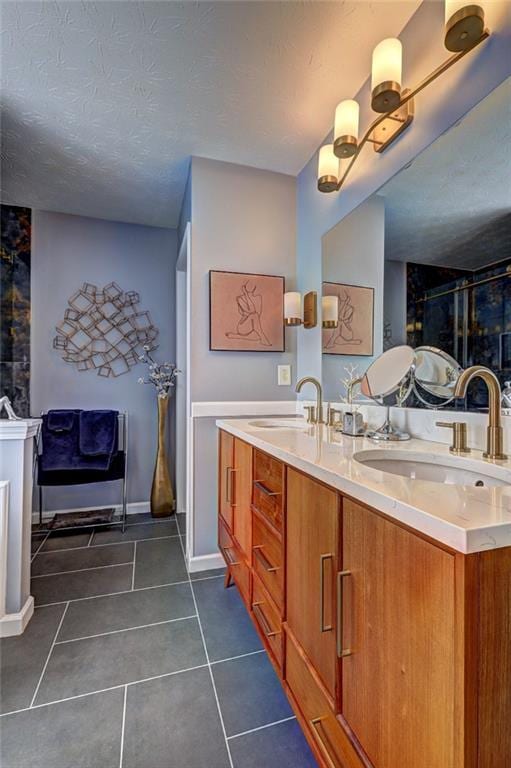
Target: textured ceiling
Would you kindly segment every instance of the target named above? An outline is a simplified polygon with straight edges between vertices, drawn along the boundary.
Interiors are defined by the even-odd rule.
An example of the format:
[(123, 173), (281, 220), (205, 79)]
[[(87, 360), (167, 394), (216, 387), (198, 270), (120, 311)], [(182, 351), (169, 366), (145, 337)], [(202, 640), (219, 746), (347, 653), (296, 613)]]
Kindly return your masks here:
[(378, 192), (385, 197), (385, 256), (390, 259), (474, 269), (511, 256), (511, 78), (503, 83), (466, 115), (463, 119), (418, 156), (409, 167), (398, 174)]
[(372, 48), (382, 38), (399, 33), (421, 0), (321, 2), (45, 2), (2, 2), (2, 201), (38, 208), (160, 226), (176, 226), (191, 154), (293, 174), (298, 173), (332, 126), (335, 103), (356, 93), (369, 74)]

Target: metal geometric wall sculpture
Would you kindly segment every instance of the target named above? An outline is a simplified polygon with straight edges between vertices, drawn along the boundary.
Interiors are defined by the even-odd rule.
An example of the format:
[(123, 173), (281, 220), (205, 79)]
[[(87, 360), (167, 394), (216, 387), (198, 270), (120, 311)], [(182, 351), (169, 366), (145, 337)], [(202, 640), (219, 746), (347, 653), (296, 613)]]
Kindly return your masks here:
[(138, 292), (130, 291), (124, 292), (115, 282), (111, 282), (102, 289), (90, 283), (84, 283), (82, 287), (69, 298), (63, 321), (56, 326), (57, 335), (53, 341), (53, 347), (60, 352), (64, 361), (76, 364), (79, 371), (96, 370), (98, 375), (104, 377), (116, 377), (128, 372), (138, 361), (145, 344), (151, 350), (156, 347), (155, 341), (158, 335), (158, 329), (153, 325), (148, 311), (140, 311), (138, 306), (140, 299)]

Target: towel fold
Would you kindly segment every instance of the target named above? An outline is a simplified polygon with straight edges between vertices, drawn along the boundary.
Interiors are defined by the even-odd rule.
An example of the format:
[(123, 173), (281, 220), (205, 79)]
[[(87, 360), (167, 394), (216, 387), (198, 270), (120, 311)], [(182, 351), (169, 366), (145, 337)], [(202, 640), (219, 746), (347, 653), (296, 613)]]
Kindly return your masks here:
[(82, 411), (79, 416), (80, 425), (79, 434), (79, 443), (80, 453), (84, 456), (111, 456), (117, 449), (118, 419), (118, 412), (111, 410), (92, 410), (90, 411)]
[(81, 410), (71, 409), (65, 410), (49, 410), (47, 416), (47, 429), (53, 432), (70, 432), (73, 428), (77, 414), (79, 414)]

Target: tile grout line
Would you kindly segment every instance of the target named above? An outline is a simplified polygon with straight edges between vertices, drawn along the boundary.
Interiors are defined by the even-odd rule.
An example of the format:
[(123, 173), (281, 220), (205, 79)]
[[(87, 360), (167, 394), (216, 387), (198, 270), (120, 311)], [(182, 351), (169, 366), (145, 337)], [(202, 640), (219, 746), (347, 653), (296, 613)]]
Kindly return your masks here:
[[(196, 666), (144, 678), (126, 683), (122, 683), (105, 688), (87, 692), (68, 697), (10, 711), (4, 713), (0, 713), (0, 719), (9, 716), (34, 709), (37, 709), (102, 693), (144, 683), (163, 678), (207, 668), (209, 664), (205, 663)], [(211, 666), (222, 662), (240, 658), (258, 653), (264, 652), (264, 648), (262, 651), (251, 652), (238, 656), (211, 662)], [(242, 734), (236, 734), (227, 738), (232, 738)], [(275, 725), (275, 722), (267, 725)]]
[(260, 654), (266, 652), (264, 648), (258, 650), (222, 659), (211, 661), (211, 665), (215, 665), (230, 661), (236, 660), (250, 656)]
[(86, 568), (55, 572), (44, 574), (40, 574), (32, 575), (32, 579), (48, 578), (48, 577), (60, 575), (66, 575), (72, 573), (78, 573), (101, 569), (118, 567), (132, 564), (134, 560), (120, 563), (98, 566), (86, 567)]
[(230, 740), (241, 737), (256, 732), (278, 725), (284, 723), (296, 720), (296, 716), (295, 715), (276, 721), (259, 726), (227, 737), (228, 740)]
[[(149, 537), (124, 541), (122, 540), (114, 542), (108, 542), (89, 545), (89, 544), (77, 547), (73, 547), (49, 550), (45, 550), (44, 552), (39, 552), (39, 550), (34, 554), (40, 554), (42, 555), (76, 551), (87, 549), (91, 549), (103, 547), (115, 546), (121, 544), (128, 544), (133, 543), (136, 541), (155, 541), (165, 539), (179, 538), (179, 534), (164, 535), (166, 536)], [(50, 534), (50, 531), (47, 535), (47, 538)], [(96, 536), (96, 533), (92, 534)]]
[(122, 715), (121, 732), (120, 749), (119, 768), (122, 768), (123, 761), (124, 745), (125, 724), (126, 718), (127, 696), (127, 685), (125, 685), (124, 688), (123, 711)]
[(132, 627), (127, 627), (96, 634), (75, 638), (71, 638), (66, 640), (56, 641), (54, 645), (59, 645), (102, 637), (140, 629), (172, 623), (196, 618), (196, 614), (155, 622), (154, 622), (143, 625), (139, 625)]
[(193, 671), (207, 668), (207, 663), (191, 667), (145, 678), (125, 683), (121, 683), (104, 688), (86, 692), (72, 696), (46, 702), (29, 707), (22, 708), (0, 714), (0, 719), (4, 717), (10, 716), (33, 709), (37, 709), (79, 699), (98, 694), (120, 689), (127, 687), (144, 683), (159, 679)]
[[(189, 579), (179, 581), (166, 583), (144, 587), (135, 588), (134, 590), (121, 590), (117, 592), (109, 593), (104, 593), (97, 595), (86, 596), (77, 598), (71, 598), (68, 600), (61, 600), (34, 606), (36, 610), (42, 608), (58, 605), (68, 602), (78, 602), (84, 600), (89, 600), (107, 597), (113, 597), (118, 595), (127, 594), (133, 591), (143, 591), (153, 589), (158, 589), (171, 586), (176, 586), (185, 584), (189, 584)], [(216, 576), (206, 577), (202, 579), (195, 579), (191, 582), (210, 580), (219, 578), (223, 578), (223, 574), (220, 576)], [(48, 574), (45, 576), (51, 576), (56, 574)]]
[(132, 577), (131, 590), (134, 591), (135, 587), (135, 574), (136, 558), (137, 546), (137, 542), (135, 539), (134, 546), (133, 558), (132, 573)]
[[(197, 620), (202, 641), (206, 660), (218, 712), (229, 762), (230, 768), (234, 768), (234, 766), (226, 731), (218, 695), (207, 648), (199, 612), (192, 581), (187, 568), (188, 578), (197, 616)], [(184, 561), (186, 568), (186, 555), (181, 536), (179, 536), (179, 539)], [(176, 518), (176, 523), (179, 534), (180, 532), (179, 523)]]
[(48, 538), (51, 532), (47, 532), (45, 536), (35, 552), (33, 554), (31, 558), (31, 563), (32, 563), (39, 552), (40, 552), (41, 548), (44, 544)]
[(69, 606), (69, 602), (67, 602), (64, 609), (63, 613), (58, 625), (56, 632), (45, 663), (38, 682), (30, 704), (30, 709), (33, 708), (35, 700), (37, 695), (43, 678), (45, 673), (52, 653), (55, 646), (56, 641), (61, 628)]

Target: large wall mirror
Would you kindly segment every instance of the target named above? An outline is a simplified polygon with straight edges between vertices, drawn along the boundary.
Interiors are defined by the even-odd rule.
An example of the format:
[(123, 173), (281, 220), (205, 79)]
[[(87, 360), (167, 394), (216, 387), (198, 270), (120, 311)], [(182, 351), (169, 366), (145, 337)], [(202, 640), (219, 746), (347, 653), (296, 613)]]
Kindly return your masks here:
[[(511, 79), (507, 80), (377, 192), (327, 233), (322, 238), (322, 265), (323, 295), (338, 295), (338, 326), (322, 330), (322, 368), (325, 397), (331, 401), (345, 395), (345, 381), (354, 375), (361, 376), (379, 354), (404, 343), (416, 350), (416, 378), (420, 378), (405, 405), (455, 408), (451, 395), (459, 370), (474, 364), (482, 364), (494, 370), (502, 385), (511, 377)], [(472, 410), (487, 407), (487, 389), (473, 382), (466, 405)]]

